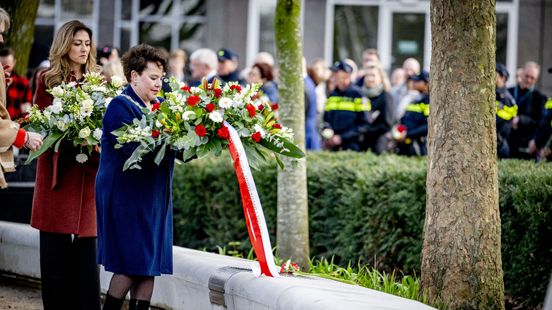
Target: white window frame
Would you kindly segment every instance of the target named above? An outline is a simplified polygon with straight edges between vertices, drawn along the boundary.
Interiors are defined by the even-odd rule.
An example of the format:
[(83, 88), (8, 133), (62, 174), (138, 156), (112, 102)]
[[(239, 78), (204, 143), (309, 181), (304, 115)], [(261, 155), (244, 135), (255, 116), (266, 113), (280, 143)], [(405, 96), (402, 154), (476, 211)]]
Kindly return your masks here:
[(140, 22), (157, 22), (166, 25), (170, 25), (171, 29), (171, 43), (170, 50), (180, 48), (180, 30), (184, 22), (201, 23), (205, 23), (207, 18), (200, 16), (187, 16), (185, 20), (177, 13), (181, 11), (181, 1), (173, 1), (173, 7), (168, 15), (158, 15), (140, 16), (140, 0), (132, 0), (132, 4), (130, 20), (122, 20), (122, 0), (115, 0), (114, 5), (114, 14), (113, 45), (119, 47), (121, 46), (121, 30), (130, 30), (131, 35), (130, 42), (130, 47), (139, 44)]
[[(259, 49), (260, 29), (260, 8), (262, 4), (258, 1), (254, 0), (249, 0), (248, 5), (248, 14), (247, 19), (248, 23), (247, 27), (246, 50), (246, 63), (248, 67), (252, 65), (255, 57), (260, 51)], [(300, 22), (302, 34), (304, 34), (304, 0), (301, 0)], [(272, 55), (275, 57), (278, 55)]]
[[(324, 51), (324, 58), (327, 63), (332, 63), (333, 57), (333, 41), (334, 25), (335, 5), (379, 6), (377, 49), (380, 55), (382, 64), (385, 69), (389, 69), (391, 64), (392, 40), (392, 17), (393, 13), (425, 13), (424, 58), (423, 68), (429, 69), (431, 61), (431, 35), (430, 12), (430, 3), (426, 0), (416, 1), (418, 0), (326, 0), (326, 21)], [(508, 13), (507, 57), (506, 66), (510, 72), (515, 72), (517, 64), (518, 22), (519, 6), (519, 0), (513, 0), (510, 2), (496, 2), (496, 13)]]
[(98, 42), (97, 37), (98, 39), (99, 12), (100, 0), (93, 0), (92, 16), (77, 16), (70, 18), (66, 18), (62, 17), (62, 4), (61, 0), (55, 0), (54, 5), (54, 17), (52, 18), (44, 17), (36, 18), (35, 25), (42, 26), (54, 26), (54, 36), (64, 23), (73, 20), (79, 20), (91, 29), (93, 34), (93, 41)]

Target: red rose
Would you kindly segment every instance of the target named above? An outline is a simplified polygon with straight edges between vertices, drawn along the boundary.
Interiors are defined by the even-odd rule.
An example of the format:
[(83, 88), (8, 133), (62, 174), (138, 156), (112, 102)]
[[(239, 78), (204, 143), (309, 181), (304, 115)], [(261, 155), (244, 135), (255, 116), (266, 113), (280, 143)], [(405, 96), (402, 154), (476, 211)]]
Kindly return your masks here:
[(242, 90), (240, 85), (231, 85), (230, 88), (230, 90), (234, 90), (238, 92), (238, 93), (242, 91), (240, 90)]
[(220, 98), (222, 94), (222, 90), (219, 88), (215, 89), (214, 90), (214, 97), (216, 98)]
[(257, 108), (259, 111), (263, 111), (264, 107), (262, 104), (259, 104), (257, 107)]
[(397, 131), (400, 133), (402, 133), (406, 131), (407, 129), (407, 128), (404, 124), (400, 124), (398, 125), (397, 126)]
[(151, 110), (151, 111), (155, 111), (160, 109), (160, 105), (162, 105), (158, 102), (157, 102), (153, 104)]
[(276, 129), (281, 129), (282, 128), (281, 124), (276, 123), (271, 126)]
[(253, 117), (256, 115), (255, 106), (251, 104), (247, 104), (246, 107), (247, 110), (250, 116)]
[(200, 99), (199, 96), (195, 95), (190, 95), (192, 96), (189, 96), (187, 100), (187, 104), (193, 107), (194, 106), (198, 103), (199, 103)]
[(209, 113), (213, 111), (215, 109), (215, 105), (212, 103), (208, 103), (210, 104), (207, 104), (205, 108), (208, 113), (209, 111)]
[(186, 85), (185, 85), (181, 87), (181, 90), (186, 92), (190, 92), (190, 87)]
[(160, 133), (160, 131), (156, 130), (152, 130), (151, 135), (154, 139), (155, 138), (159, 137)]
[(196, 134), (200, 137), (204, 137), (205, 136), (207, 132), (205, 126), (201, 124), (200, 124), (196, 126), (195, 129)]
[(227, 127), (223, 125), (222, 127), (217, 130), (217, 134), (220, 138), (224, 139), (228, 139), (230, 135), (229, 131)]
[(255, 132), (255, 133), (251, 135), (251, 137), (254, 141), (258, 143), (258, 141), (259, 143), (262, 137), (260, 132)]
[(278, 110), (278, 108), (279, 108), (277, 103), (272, 103), (271, 106), (272, 110)]

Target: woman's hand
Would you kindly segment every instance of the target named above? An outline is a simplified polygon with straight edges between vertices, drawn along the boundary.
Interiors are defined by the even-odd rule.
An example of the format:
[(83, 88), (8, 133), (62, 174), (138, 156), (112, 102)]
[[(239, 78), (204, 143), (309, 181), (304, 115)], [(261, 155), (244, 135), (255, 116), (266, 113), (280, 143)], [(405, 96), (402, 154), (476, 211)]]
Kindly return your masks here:
[(34, 151), (35, 151), (41, 147), (43, 142), (43, 139), (41, 135), (37, 133), (31, 132), (27, 132), (27, 135), (25, 145), (29, 150)]

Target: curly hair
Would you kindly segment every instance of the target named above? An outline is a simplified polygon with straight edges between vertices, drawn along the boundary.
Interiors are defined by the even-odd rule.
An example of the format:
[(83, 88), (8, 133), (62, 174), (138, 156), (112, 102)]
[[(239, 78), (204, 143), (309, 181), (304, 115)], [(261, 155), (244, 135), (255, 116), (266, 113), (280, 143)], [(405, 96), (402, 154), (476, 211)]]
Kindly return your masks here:
[(128, 52), (124, 54), (121, 60), (123, 67), (125, 76), (127, 81), (131, 82), (131, 72), (136, 71), (139, 75), (143, 72), (149, 62), (154, 63), (163, 68), (163, 72), (166, 72), (167, 62), (167, 57), (165, 53), (158, 49), (149, 45), (145, 44), (140, 44), (131, 48)]

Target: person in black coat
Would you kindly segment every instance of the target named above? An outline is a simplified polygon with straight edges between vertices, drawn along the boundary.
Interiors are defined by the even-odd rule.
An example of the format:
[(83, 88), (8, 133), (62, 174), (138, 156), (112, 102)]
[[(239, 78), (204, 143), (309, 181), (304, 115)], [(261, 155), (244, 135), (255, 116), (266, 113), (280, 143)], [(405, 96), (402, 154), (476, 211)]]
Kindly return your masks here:
[(518, 107), (518, 113), (512, 122), (512, 131), (508, 140), (510, 147), (510, 157), (521, 159), (534, 159), (536, 150), (529, 150), (529, 141), (534, 137), (539, 123), (543, 117), (544, 107), (546, 100), (546, 96), (536, 89), (536, 83), (539, 77), (540, 70), (540, 66), (533, 62), (528, 62), (524, 67), (522, 78), (522, 82), (518, 85), (509, 89), (515, 100)]
[(362, 135), (361, 149), (365, 151), (370, 150), (376, 154), (380, 154), (385, 150), (386, 144), (386, 140), (384, 136), (391, 128), (393, 119), (393, 104), (391, 95), (384, 89), (383, 78), (383, 72), (377, 65), (366, 69), (363, 80), (364, 80), (363, 90), (366, 96), (370, 99), (371, 105), (371, 109), (368, 115), (369, 124), (360, 128)]

